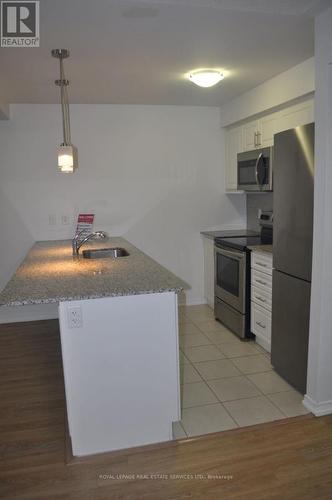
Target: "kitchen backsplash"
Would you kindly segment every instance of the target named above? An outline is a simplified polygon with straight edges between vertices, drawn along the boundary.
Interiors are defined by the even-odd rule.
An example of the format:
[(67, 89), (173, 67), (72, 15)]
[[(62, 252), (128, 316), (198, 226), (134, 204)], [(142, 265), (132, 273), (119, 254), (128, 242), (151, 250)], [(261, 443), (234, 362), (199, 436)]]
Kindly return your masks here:
[(261, 193), (257, 194), (253, 193), (247, 193), (247, 229), (259, 231), (260, 227), (258, 221), (258, 209), (267, 210), (273, 210), (273, 195), (272, 191), (267, 193)]

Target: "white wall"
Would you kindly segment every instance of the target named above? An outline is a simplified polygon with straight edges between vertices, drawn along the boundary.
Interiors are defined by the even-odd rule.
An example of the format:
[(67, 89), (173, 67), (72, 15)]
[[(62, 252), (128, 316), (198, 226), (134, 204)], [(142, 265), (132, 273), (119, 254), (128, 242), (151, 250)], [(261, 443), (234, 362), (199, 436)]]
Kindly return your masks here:
[(331, 263), (332, 245), (331, 215), (332, 211), (332, 167), (331, 163), (332, 153), (332, 39), (332, 8), (319, 15), (316, 20), (315, 31), (316, 91), (315, 98), (315, 183), (314, 220), (314, 239), (311, 314), (310, 327), (307, 392), (305, 400), (306, 406), (317, 415), (332, 413), (332, 336), (331, 315), (332, 293), (332, 267)]
[[(224, 140), (220, 125), (219, 108), (151, 106), (71, 105), (72, 137), (79, 150), (79, 169), (73, 176), (59, 173), (56, 166), (56, 149), (61, 140), (61, 118), (59, 105), (11, 105), (11, 120), (0, 122), (0, 176), (2, 212), (8, 214), (6, 223), (0, 218), (1, 243), (0, 286), (4, 285), (34, 240), (71, 238), (74, 230), (74, 222), (78, 212), (91, 211), (96, 214), (95, 227), (107, 230), (112, 235), (122, 235), (190, 284), (192, 288), (188, 293), (188, 302), (201, 302), (203, 298), (203, 253), (199, 231), (208, 228), (245, 226), (245, 196), (229, 197), (224, 194)], [(67, 226), (61, 225), (61, 215), (70, 215), (72, 223)], [(56, 214), (57, 226), (49, 226), (49, 214)]]
[(313, 57), (288, 70), (265, 82), (235, 99), (227, 103), (221, 107), (221, 126), (226, 126), (260, 113), (266, 112), (292, 101), (295, 101), (314, 92), (315, 88), (315, 68), (314, 59)]

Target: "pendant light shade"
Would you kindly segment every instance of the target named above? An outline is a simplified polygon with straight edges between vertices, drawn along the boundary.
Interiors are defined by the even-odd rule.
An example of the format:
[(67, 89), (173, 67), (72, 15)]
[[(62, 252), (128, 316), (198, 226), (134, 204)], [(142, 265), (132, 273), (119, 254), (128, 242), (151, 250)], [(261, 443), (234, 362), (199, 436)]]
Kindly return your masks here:
[(67, 145), (61, 144), (58, 150), (58, 167), (61, 172), (66, 173), (72, 173), (76, 170), (77, 166), (77, 148), (72, 145)]
[(60, 62), (60, 79), (56, 80), (55, 83), (60, 89), (63, 130), (63, 141), (58, 150), (58, 167), (61, 172), (66, 173), (72, 173), (78, 168), (78, 158), (77, 149), (71, 142), (70, 118), (68, 96), (67, 88), (70, 82), (65, 77), (63, 63), (63, 59), (70, 57), (68, 49), (54, 49), (52, 52), (52, 56), (58, 58)]

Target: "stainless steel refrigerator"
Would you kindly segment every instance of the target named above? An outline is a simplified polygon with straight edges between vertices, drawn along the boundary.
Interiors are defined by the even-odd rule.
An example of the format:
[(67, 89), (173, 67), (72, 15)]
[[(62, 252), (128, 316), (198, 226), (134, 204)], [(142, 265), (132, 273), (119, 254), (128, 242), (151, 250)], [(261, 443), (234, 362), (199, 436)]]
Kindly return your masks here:
[(274, 201), (273, 284), (272, 307), (272, 330), (271, 361), (276, 371), (303, 395), (306, 391), (310, 303), (312, 259), (313, 217), (314, 153), (314, 123), (275, 134), (274, 139), (274, 156), (273, 171)]

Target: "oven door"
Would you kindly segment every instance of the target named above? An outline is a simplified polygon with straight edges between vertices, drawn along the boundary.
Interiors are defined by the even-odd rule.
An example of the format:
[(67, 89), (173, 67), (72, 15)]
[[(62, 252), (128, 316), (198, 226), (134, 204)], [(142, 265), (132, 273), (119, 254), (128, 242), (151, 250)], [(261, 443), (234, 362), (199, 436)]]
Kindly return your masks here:
[(246, 262), (247, 256), (246, 252), (238, 251), (221, 247), (215, 246), (215, 295), (220, 299), (244, 315), (246, 306), (245, 302), (246, 280)]

